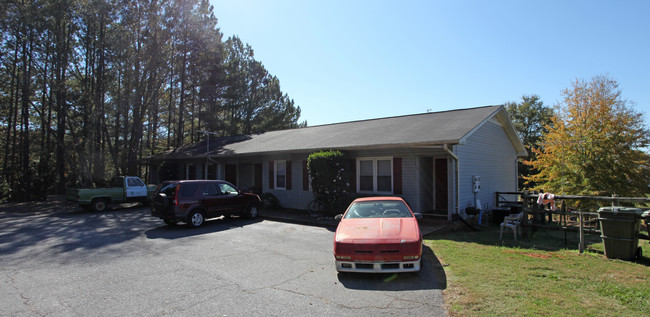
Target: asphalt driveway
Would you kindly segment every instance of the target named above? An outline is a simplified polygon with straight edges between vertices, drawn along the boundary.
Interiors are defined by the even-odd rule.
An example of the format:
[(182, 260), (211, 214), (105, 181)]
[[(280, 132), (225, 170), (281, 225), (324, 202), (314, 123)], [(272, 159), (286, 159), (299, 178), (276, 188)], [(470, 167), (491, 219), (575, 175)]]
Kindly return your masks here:
[(446, 287), (446, 278), (431, 249), (425, 248), (422, 271), (418, 274), (383, 275), (336, 274), (331, 251), (333, 232), (327, 228), (258, 219), (250, 220), (231, 218), (209, 221), (199, 229), (166, 226), (163, 222), (150, 216), (145, 208), (120, 209), (102, 213), (90, 213), (51, 204), (37, 204), (27, 209), (0, 204), (0, 316), (90, 316), (160, 316), (164, 315), (231, 316), (322, 316), (327, 315), (350, 316), (445, 316), (441, 291)]

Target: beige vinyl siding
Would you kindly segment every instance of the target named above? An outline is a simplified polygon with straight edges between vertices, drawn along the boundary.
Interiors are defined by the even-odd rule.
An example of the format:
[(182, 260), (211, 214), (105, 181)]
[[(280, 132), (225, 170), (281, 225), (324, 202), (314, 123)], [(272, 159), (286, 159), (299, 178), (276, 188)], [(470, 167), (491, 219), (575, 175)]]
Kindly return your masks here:
[(460, 172), (459, 176), (460, 192), (459, 203), (461, 214), (464, 212), (465, 208), (474, 205), (474, 194), (472, 190), (472, 176), (481, 176), (481, 188), (479, 194), (479, 198), (483, 208), (487, 204), (488, 209), (495, 206), (495, 191), (517, 191), (516, 153), (510, 140), (501, 126), (493, 121), (489, 121), (467, 138), (465, 145), (457, 145), (457, 154), (460, 160)]

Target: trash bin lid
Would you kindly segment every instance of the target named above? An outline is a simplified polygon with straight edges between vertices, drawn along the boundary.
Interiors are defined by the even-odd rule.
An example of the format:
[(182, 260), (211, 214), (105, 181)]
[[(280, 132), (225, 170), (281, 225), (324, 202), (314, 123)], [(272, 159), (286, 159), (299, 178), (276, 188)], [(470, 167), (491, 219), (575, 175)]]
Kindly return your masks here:
[(600, 213), (602, 212), (617, 213), (634, 214), (640, 216), (644, 213), (643, 212), (640, 208), (628, 207), (602, 207), (598, 209), (599, 214)]

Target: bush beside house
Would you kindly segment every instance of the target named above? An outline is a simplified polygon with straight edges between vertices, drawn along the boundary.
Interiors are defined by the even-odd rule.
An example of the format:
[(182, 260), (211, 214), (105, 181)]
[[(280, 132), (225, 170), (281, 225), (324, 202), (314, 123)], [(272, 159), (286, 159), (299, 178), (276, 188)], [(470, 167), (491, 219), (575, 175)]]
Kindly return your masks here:
[(349, 204), (350, 189), (350, 185), (349, 181), (350, 177), (348, 169), (346, 156), (343, 152), (330, 150), (312, 153), (308, 158), (307, 165), (310, 176), (311, 185), (315, 200), (320, 201), (324, 209), (325, 214), (331, 216), (347, 208), (347, 204)]

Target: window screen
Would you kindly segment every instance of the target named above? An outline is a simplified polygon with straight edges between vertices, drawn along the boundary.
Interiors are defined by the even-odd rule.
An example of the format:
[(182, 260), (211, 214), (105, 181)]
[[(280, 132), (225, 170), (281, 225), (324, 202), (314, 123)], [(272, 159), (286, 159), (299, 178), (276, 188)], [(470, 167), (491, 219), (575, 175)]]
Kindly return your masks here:
[(284, 161), (276, 161), (276, 188), (286, 188), (286, 162)]
[(377, 191), (382, 192), (392, 192), (392, 171), (391, 160), (377, 160)]
[(361, 160), (359, 163), (359, 171), (360, 175), (359, 182), (359, 187), (360, 191), (374, 191), (373, 178), (374, 171), (373, 164), (373, 160)]
[(390, 193), (393, 191), (392, 184), (392, 159), (388, 158), (374, 159), (359, 159), (358, 177), (359, 181), (359, 191), (366, 192)]

